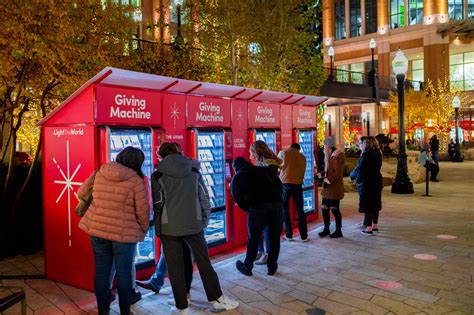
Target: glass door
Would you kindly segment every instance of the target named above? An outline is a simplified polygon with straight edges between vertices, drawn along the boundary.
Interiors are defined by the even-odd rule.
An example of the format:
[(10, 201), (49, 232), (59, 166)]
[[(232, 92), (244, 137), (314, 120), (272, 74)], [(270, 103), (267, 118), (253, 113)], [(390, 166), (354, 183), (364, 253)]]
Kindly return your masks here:
[(313, 130), (298, 130), (298, 143), (300, 144), (302, 153), (306, 156), (306, 166), (303, 184), (303, 192), (304, 212), (310, 212), (314, 211), (315, 207), (314, 184), (314, 165), (315, 161), (313, 147)]

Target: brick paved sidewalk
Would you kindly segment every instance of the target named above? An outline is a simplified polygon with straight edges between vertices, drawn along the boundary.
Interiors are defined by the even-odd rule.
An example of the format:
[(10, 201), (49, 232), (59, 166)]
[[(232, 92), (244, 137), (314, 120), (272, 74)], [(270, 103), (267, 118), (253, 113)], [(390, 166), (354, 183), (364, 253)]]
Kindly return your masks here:
[[(474, 162), (458, 163), (441, 163), (440, 182), (431, 185), (432, 198), (422, 197), (424, 184), (415, 185), (415, 195), (392, 195), (388, 186), (384, 191), (379, 234), (375, 236), (362, 235), (358, 224), (362, 218), (357, 212), (357, 196), (353, 193), (347, 194), (342, 204), (344, 239), (318, 239), (317, 230), (318, 224), (313, 224), (310, 243), (294, 242), (282, 242), (280, 267), (275, 277), (267, 276), (265, 266), (255, 266), (253, 277), (245, 277), (235, 270), (234, 263), (243, 255), (218, 257), (215, 261), (215, 266), (226, 294), (240, 301), (240, 309), (225, 314), (319, 314), (316, 309), (323, 309), (329, 314), (474, 314), (474, 196), (472, 188), (474, 184)], [(95, 314), (95, 299), (92, 293), (46, 280), (2, 280), (1, 285), (21, 285), (27, 289), (28, 314)], [(41, 254), (0, 262), (0, 274), (37, 274), (43, 270)], [(134, 308), (135, 314), (169, 314), (169, 308), (166, 304), (167, 295), (148, 293)], [(192, 292), (193, 304), (190, 314), (208, 314), (208, 306), (199, 277), (196, 272)], [(438, 235), (454, 235), (456, 239), (440, 239)], [(20, 308), (15, 308), (5, 314), (17, 314)], [(116, 301), (112, 310), (119, 311)], [(417, 257), (431, 260), (421, 260), (413, 256), (423, 254)], [(0, 297), (8, 293), (0, 290)]]

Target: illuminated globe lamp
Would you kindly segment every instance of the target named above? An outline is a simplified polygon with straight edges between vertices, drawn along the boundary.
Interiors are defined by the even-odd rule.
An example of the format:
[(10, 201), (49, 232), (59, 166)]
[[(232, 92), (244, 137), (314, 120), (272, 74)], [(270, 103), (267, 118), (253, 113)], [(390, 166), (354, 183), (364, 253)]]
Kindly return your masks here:
[(397, 158), (397, 172), (395, 180), (392, 186), (392, 193), (403, 194), (409, 194), (414, 193), (414, 189), (413, 184), (408, 174), (407, 157), (405, 146), (404, 110), (404, 83), (405, 77), (408, 67), (408, 60), (401, 50), (399, 48), (392, 62), (393, 71), (396, 76), (397, 82), (398, 108), (398, 133), (399, 150)]
[(456, 95), (453, 99), (452, 103), (453, 107), (455, 110), (455, 138), (456, 148), (455, 153), (453, 159), (454, 162), (462, 162), (463, 160), (462, 155), (460, 150), (459, 137), (459, 133), (458, 135), (459, 129), (459, 109), (461, 105), (461, 102), (458, 96)]

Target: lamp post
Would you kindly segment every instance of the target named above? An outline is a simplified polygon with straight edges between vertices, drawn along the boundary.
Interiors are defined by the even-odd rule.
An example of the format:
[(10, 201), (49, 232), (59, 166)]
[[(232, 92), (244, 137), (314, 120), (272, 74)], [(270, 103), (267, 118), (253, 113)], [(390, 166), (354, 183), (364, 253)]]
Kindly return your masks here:
[(323, 119), (325, 123), (325, 127), (327, 128), (328, 132), (328, 136), (331, 136), (331, 117), (330, 115), (324, 114), (323, 117)]
[(395, 57), (392, 62), (393, 72), (395, 73), (397, 80), (398, 106), (398, 131), (399, 151), (397, 159), (397, 172), (395, 180), (392, 186), (392, 193), (405, 194), (415, 193), (414, 192), (413, 184), (408, 174), (407, 157), (405, 150), (405, 139), (404, 116), (404, 82), (405, 76), (408, 66), (408, 60), (400, 49), (397, 52)]
[(181, 32), (181, 10), (183, 2), (183, 0), (174, 0), (175, 6), (176, 4), (177, 14), (177, 30), (176, 43), (179, 45), (183, 44), (184, 41)]
[(459, 110), (461, 103), (461, 102), (458, 96), (456, 95), (453, 99), (452, 103), (453, 107), (455, 110), (455, 137), (456, 149), (453, 161), (456, 162), (462, 162), (462, 158), (460, 148), (458, 132), (459, 116)]
[(328, 50), (328, 54), (330, 58), (330, 74), (328, 79), (331, 81), (335, 80), (334, 79), (333, 70), (333, 61), (334, 53), (334, 49), (331, 45)]
[(369, 46), (371, 50), (371, 69), (369, 73), (369, 86), (373, 87), (372, 88), (372, 98), (374, 99), (376, 98), (375, 81), (375, 66), (374, 51), (376, 47), (376, 42), (374, 38), (372, 38), (369, 43)]
[(370, 113), (368, 112), (362, 112), (361, 115), (363, 121), (363, 125), (367, 130), (367, 136), (370, 136)]
[(142, 19), (142, 12), (140, 8), (136, 8), (133, 14), (133, 19), (136, 24), (137, 22), (137, 28), (135, 36), (136, 36), (138, 47), (141, 51), (141, 44), (140, 31)]

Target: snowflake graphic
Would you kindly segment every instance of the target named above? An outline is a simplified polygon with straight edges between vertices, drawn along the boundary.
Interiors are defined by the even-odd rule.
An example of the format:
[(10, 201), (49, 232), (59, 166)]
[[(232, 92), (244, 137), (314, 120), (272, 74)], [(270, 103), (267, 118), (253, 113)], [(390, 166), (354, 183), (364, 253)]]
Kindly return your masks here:
[(241, 108), (239, 106), (239, 110), (236, 117), (237, 117), (237, 119), (239, 122), (239, 127), (241, 127), (242, 122), (244, 118), (244, 113), (243, 113)]
[(174, 127), (175, 129), (176, 127), (176, 120), (179, 119), (179, 115), (180, 115), (179, 109), (176, 103), (175, 101), (172, 107), (170, 107), (171, 111), (171, 118), (173, 119)]
[(66, 175), (57, 160), (53, 156), (53, 161), (58, 169), (64, 180), (54, 180), (54, 183), (60, 185), (64, 185), (64, 187), (56, 200), (56, 203), (59, 203), (67, 190), (68, 215), (68, 229), (69, 243), (69, 247), (71, 247), (71, 191), (78, 200), (79, 200), (78, 196), (74, 190), (73, 186), (80, 186), (83, 182), (77, 182), (73, 181), (77, 173), (81, 167), (81, 163), (79, 163), (72, 174), (70, 172), (70, 159), (69, 142), (67, 139), (66, 144)]

